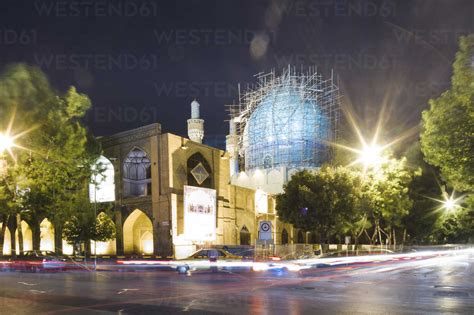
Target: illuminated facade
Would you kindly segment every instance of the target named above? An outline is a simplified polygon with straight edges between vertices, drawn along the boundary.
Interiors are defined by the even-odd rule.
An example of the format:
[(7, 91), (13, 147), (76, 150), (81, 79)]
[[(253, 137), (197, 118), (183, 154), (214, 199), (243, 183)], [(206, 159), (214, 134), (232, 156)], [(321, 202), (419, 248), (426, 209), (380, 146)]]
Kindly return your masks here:
[[(332, 127), (337, 119), (317, 94), (307, 94), (308, 85), (302, 89), (302, 82), (312, 82), (308, 76), (301, 80), (289, 75), (274, 80), (275, 89), (263, 89), (254, 106), (246, 105), (247, 111), (234, 112), (231, 121), (231, 131), (227, 139), (227, 152), (201, 143), (204, 136), (204, 122), (199, 116), (199, 103), (193, 101), (191, 118), (188, 122), (188, 132), (190, 139), (167, 133), (162, 133), (160, 124), (156, 123), (110, 136), (99, 138), (104, 151), (95, 168), (101, 167), (105, 172), (94, 178), (96, 184), (89, 187), (91, 202), (97, 202), (98, 220), (111, 220), (116, 227), (116, 238), (105, 242), (90, 242), (92, 254), (126, 256), (151, 256), (185, 258), (199, 246), (222, 245), (254, 245), (258, 238), (258, 222), (263, 220), (272, 222), (274, 244), (306, 243), (307, 237), (291, 226), (278, 220), (275, 210), (275, 200), (272, 194), (279, 191), (291, 172), (304, 168), (318, 168), (328, 157), (330, 152), (324, 142), (333, 140), (337, 131)], [(73, 254), (73, 247), (62, 239), (60, 227), (56, 227), (46, 218), (41, 218), (37, 221), (21, 221), (21, 234), (14, 219), (4, 228), (4, 255), (31, 249), (51, 250), (68, 255)], [(102, 208), (110, 208), (111, 203), (113, 211), (102, 212)]]

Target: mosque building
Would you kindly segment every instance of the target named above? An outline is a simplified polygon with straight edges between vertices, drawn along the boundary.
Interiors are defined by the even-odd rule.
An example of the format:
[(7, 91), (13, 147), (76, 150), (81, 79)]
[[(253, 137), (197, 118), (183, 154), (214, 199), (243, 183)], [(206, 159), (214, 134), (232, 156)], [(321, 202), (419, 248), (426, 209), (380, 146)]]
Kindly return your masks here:
[[(306, 243), (310, 241), (307, 235), (289, 224), (279, 221), (275, 209), (274, 195), (283, 191), (283, 185), (300, 169), (316, 169), (332, 157), (328, 142), (335, 141), (337, 134), (338, 110), (338, 90), (332, 79), (324, 80), (313, 68), (303, 75), (290, 68), (279, 77), (272, 73), (259, 76), (257, 85), (239, 96), (239, 104), (230, 106), (230, 128), (225, 151), (203, 144), (204, 132), (204, 120), (200, 117), (199, 104), (195, 99), (191, 104), (191, 118), (187, 120), (188, 138), (162, 132), (161, 125), (157, 123), (100, 138), (104, 155), (98, 160), (106, 169), (99, 184), (90, 186), (91, 202), (108, 202), (114, 203), (113, 213), (109, 215), (116, 227), (116, 239), (106, 242), (91, 243), (91, 250), (98, 255), (135, 255), (184, 258), (201, 246), (228, 245), (255, 245), (259, 238), (259, 221), (270, 221), (272, 228), (272, 244)], [(72, 254), (72, 247), (61, 239), (61, 233), (45, 218), (40, 224), (40, 249), (53, 250), (67, 254)], [(23, 250), (33, 248), (33, 239), (29, 223), (22, 220)], [(5, 253), (18, 246), (18, 237), (10, 234), (10, 226), (5, 233)], [(108, 215), (99, 211), (101, 216)]]

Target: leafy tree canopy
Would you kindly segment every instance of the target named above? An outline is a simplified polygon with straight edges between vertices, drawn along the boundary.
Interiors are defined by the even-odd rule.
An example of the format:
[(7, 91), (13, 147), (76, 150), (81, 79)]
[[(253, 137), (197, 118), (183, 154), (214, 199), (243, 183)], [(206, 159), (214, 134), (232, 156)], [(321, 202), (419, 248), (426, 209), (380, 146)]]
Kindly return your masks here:
[(303, 171), (296, 173), (288, 183), (284, 186), (284, 193), (277, 196), (277, 212), (281, 220), (294, 224), (296, 227), (311, 231), (318, 230), (323, 237), (327, 237), (331, 234), (344, 230), (349, 222), (353, 222), (358, 220), (358, 216), (355, 205), (357, 202), (357, 191), (354, 187), (358, 187), (359, 178), (349, 170), (343, 167), (324, 167), (320, 171), (313, 173), (309, 171)]
[(427, 162), (440, 168), (443, 176), (457, 191), (474, 192), (474, 186), (474, 58), (474, 34), (466, 37), (462, 37), (460, 41), (460, 49), (456, 56), (452, 79), (452, 87), (438, 98), (430, 100), (430, 109), (423, 112), (422, 121), (421, 146)]
[(8, 66), (0, 76), (0, 130), (6, 130), (12, 120), (12, 135), (22, 134), (15, 141), (22, 148), (14, 148), (14, 159), (4, 153), (2, 159), (7, 165), (7, 170), (0, 180), (0, 203), (7, 206), (1, 208), (4, 213), (20, 213), (21, 210), (25, 210), (37, 217), (49, 217), (56, 223), (62, 223), (80, 210), (77, 206), (78, 202), (83, 202), (83, 190), (91, 177), (91, 166), (100, 155), (100, 146), (88, 132), (81, 120), (91, 105), (89, 98), (85, 95), (77, 92), (73, 86), (63, 94), (53, 89), (45, 75), (37, 68), (21, 64)]

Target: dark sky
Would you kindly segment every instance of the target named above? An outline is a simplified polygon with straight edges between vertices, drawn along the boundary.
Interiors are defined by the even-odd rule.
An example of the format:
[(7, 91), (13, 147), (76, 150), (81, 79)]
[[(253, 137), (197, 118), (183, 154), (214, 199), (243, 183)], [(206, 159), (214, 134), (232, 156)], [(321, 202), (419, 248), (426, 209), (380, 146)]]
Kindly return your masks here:
[(365, 127), (370, 128), (384, 103), (392, 109), (385, 127), (392, 133), (417, 124), (421, 113), (430, 97), (434, 97), (449, 86), (451, 67), (459, 36), (474, 32), (474, 0), (379, 1), (311, 0), (274, 1), (240, 0), (161, 1), (105, 0), (72, 1), (58, 0), (1, 0), (0, 5), (0, 67), (15, 61), (38, 65), (45, 71), (56, 88), (63, 91), (72, 84), (91, 97), (93, 107), (85, 121), (95, 135), (106, 135), (154, 122), (161, 122), (164, 131), (185, 135), (186, 120), (190, 114), (190, 102), (196, 97), (201, 105), (201, 114), (206, 122), (206, 134), (211, 144), (219, 145), (227, 132), (225, 105), (237, 100), (237, 84), (254, 83), (254, 74), (274, 69), (278, 71), (290, 64), (297, 66), (317, 65), (324, 75), (329, 75), (332, 67), (338, 76), (345, 106), (352, 105)]

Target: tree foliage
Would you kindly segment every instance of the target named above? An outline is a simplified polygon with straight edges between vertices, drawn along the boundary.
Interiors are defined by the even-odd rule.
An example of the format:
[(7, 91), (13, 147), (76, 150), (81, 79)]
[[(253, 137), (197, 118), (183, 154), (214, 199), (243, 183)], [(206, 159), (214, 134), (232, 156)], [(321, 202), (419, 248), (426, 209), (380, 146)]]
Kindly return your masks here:
[(440, 216), (436, 222), (435, 228), (433, 232), (434, 237), (438, 242), (445, 243), (472, 243), (474, 240), (474, 209), (468, 205), (474, 204), (474, 195), (471, 195), (467, 197), (461, 205), (450, 211), (446, 211), (445, 209), (440, 209)]
[(359, 186), (359, 178), (346, 168), (342, 167), (333, 168), (331, 167), (324, 167), (319, 172), (313, 173), (309, 171), (303, 171), (296, 173), (288, 183), (284, 186), (284, 193), (277, 196), (277, 202), (276, 209), (281, 220), (294, 224), (297, 227), (309, 231), (319, 231), (322, 238), (328, 239), (330, 236), (350, 229), (351, 223), (360, 220), (357, 205), (357, 190), (353, 188)]
[(81, 208), (81, 212), (78, 212), (65, 222), (63, 228), (63, 237), (69, 244), (79, 244), (88, 242), (89, 240), (100, 241), (104, 242), (115, 238), (116, 232), (115, 224), (106, 212), (108, 210), (102, 211), (95, 217), (95, 210), (91, 207)]
[(435, 99), (430, 99), (430, 109), (423, 112), (421, 140), (422, 150), (428, 163), (435, 166), (439, 167), (444, 177), (457, 191), (474, 192), (474, 71), (474, 34), (466, 37), (462, 37), (460, 41), (460, 49), (456, 56), (453, 72), (451, 88)]
[(409, 187), (409, 195), (413, 203), (409, 213), (404, 219), (404, 225), (407, 230), (407, 237), (409, 242), (419, 244), (432, 243), (436, 243), (438, 239), (435, 232), (438, 221), (441, 215), (441, 211), (439, 211), (440, 204), (437, 200), (441, 198), (442, 194), (441, 186), (443, 183), (438, 169), (428, 164), (424, 160), (423, 154), (421, 151), (419, 142), (416, 142), (409, 147), (405, 154), (409, 163), (409, 167), (414, 170), (420, 169), (420, 176), (415, 176)]
[(332, 236), (342, 241), (342, 235), (352, 235), (357, 242), (358, 238), (369, 229), (373, 228), (371, 237), (367, 232), (367, 239), (372, 242), (376, 240), (388, 239), (390, 243), (394, 243), (396, 235), (395, 230), (403, 230), (403, 220), (408, 214), (412, 204), (408, 191), (408, 187), (415, 173), (406, 167), (406, 158), (398, 159), (391, 158), (378, 168), (365, 173), (358, 169), (350, 169), (346, 167), (324, 167), (317, 172), (302, 171), (294, 175), (284, 188), (284, 193), (277, 196), (277, 204), (276, 208), (280, 219), (293, 224), (297, 227), (309, 231), (318, 231), (324, 240), (330, 240)]
[[(58, 226), (81, 211), (81, 207), (89, 203), (84, 201), (84, 190), (91, 178), (91, 166), (100, 154), (100, 147), (81, 121), (91, 104), (87, 96), (78, 92), (71, 86), (64, 94), (54, 90), (46, 77), (39, 69), (22, 64), (8, 66), (0, 76), (0, 129), (6, 129), (13, 116), (12, 134), (24, 133), (15, 141), (24, 149), (14, 148), (15, 161), (6, 155), (7, 170), (0, 182), (0, 198), (1, 210), (5, 214), (24, 214), (26, 209), (32, 217), (48, 217)], [(4, 216), (4, 222), (8, 218)]]
[(377, 233), (380, 244), (383, 243), (382, 238), (382, 232), (385, 236), (389, 243), (396, 240), (395, 230), (402, 228), (402, 220), (408, 214), (412, 204), (409, 194), (409, 186), (414, 175), (418, 175), (418, 171), (414, 173), (407, 168), (407, 159), (404, 157), (400, 159), (390, 158), (377, 169), (371, 170), (365, 175), (364, 184), (362, 190), (363, 198), (369, 203), (369, 215), (375, 227), (372, 242)]

